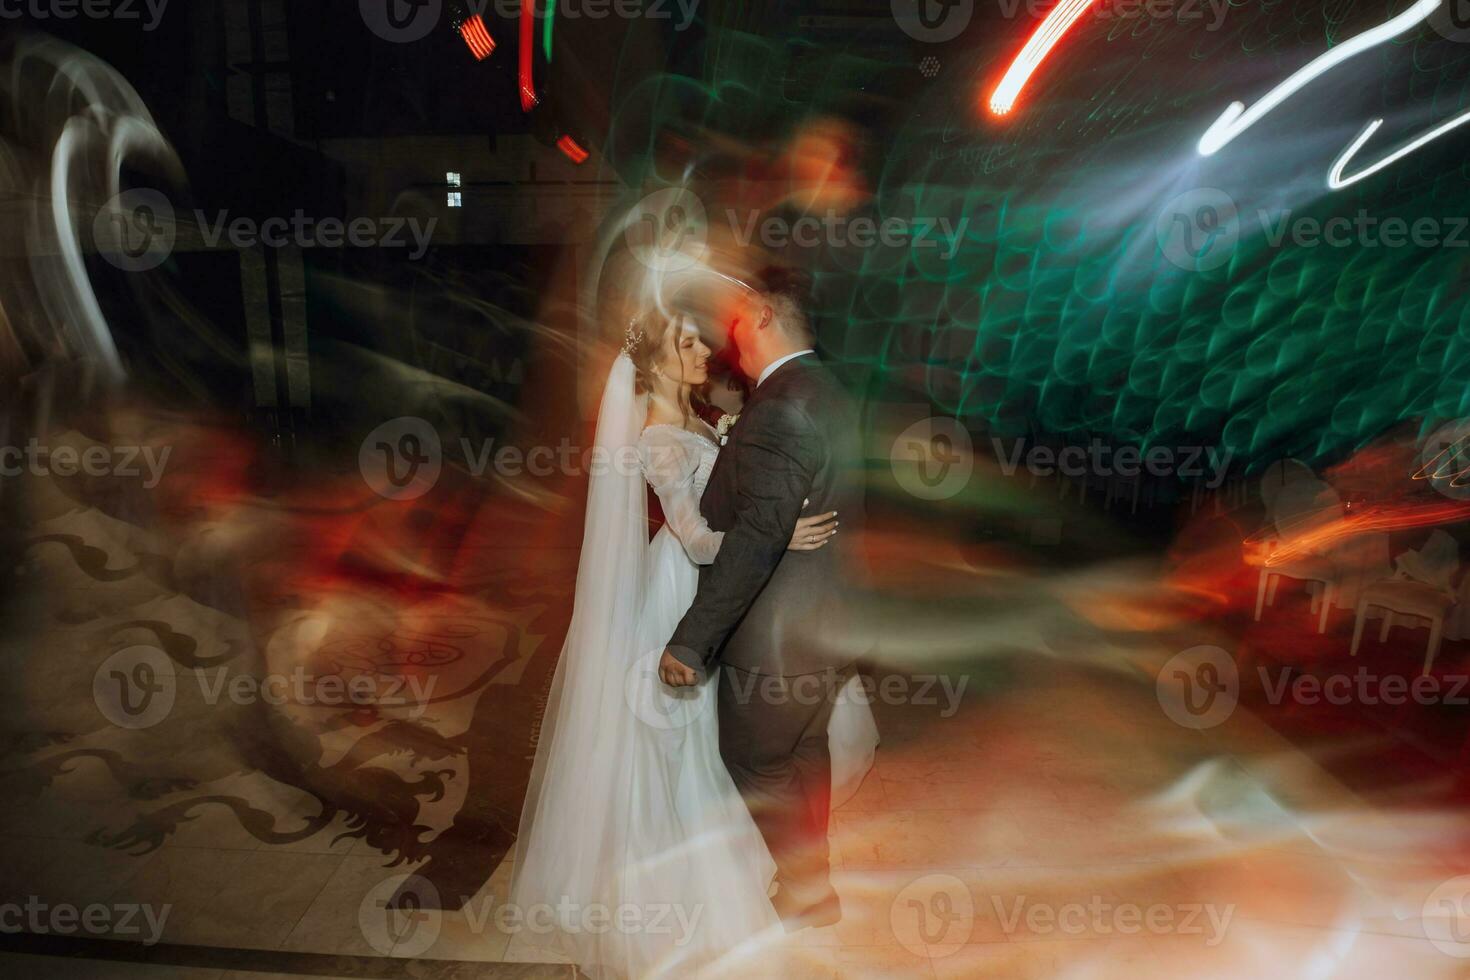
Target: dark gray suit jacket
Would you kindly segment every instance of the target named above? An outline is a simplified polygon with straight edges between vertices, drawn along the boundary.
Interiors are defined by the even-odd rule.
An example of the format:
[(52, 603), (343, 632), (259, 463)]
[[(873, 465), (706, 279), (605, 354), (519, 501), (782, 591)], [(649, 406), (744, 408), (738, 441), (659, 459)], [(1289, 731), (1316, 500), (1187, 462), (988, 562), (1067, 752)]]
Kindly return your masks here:
[[(863, 521), (862, 446), (857, 413), (845, 391), (812, 354), (788, 360), (753, 391), (722, 449), (700, 503), (711, 529), (726, 532), (715, 562), (701, 567), (697, 594), (670, 641), (670, 653), (689, 666), (704, 670), (718, 661), (748, 671), (789, 676), (842, 667), (867, 652), (873, 643), (856, 618), (852, 592), (863, 583), (862, 566), (856, 548)], [(826, 546), (811, 553), (786, 550), (798, 517), (838, 510), (839, 531)]]

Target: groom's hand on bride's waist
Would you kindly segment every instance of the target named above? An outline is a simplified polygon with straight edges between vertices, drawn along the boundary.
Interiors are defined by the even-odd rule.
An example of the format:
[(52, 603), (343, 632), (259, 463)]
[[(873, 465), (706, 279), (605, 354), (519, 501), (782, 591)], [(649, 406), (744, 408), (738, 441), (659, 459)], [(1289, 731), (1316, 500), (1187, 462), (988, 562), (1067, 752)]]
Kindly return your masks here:
[(658, 671), (660, 679), (670, 687), (686, 687), (695, 685), (699, 679), (698, 672), (675, 658), (669, 649), (665, 649), (659, 663)]

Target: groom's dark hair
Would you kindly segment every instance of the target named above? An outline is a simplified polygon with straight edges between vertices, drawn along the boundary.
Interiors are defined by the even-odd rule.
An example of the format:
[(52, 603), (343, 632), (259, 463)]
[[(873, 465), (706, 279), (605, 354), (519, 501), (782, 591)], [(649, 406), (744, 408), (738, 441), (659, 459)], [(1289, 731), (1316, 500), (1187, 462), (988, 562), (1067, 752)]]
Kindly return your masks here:
[(794, 339), (809, 342), (815, 340), (809, 317), (812, 300), (813, 279), (810, 273), (802, 269), (774, 264), (763, 267), (755, 273), (752, 285), (771, 303), (784, 330)]

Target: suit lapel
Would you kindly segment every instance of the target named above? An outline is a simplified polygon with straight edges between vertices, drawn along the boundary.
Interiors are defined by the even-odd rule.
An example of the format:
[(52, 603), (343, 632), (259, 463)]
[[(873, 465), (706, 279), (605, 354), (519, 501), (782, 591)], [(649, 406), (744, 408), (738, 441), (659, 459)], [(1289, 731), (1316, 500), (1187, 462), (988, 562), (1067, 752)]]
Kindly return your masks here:
[(701, 513), (718, 529), (725, 529), (733, 516), (729, 514), (729, 502), (733, 496), (733, 481), (738, 479), (738, 458), (741, 430), (752, 407), (762, 398), (777, 396), (777, 379), (787, 379), (815, 359), (815, 354), (808, 354), (787, 361), (755, 388), (742, 408), (738, 418), (727, 434), (727, 439), (718, 456), (700, 505)]

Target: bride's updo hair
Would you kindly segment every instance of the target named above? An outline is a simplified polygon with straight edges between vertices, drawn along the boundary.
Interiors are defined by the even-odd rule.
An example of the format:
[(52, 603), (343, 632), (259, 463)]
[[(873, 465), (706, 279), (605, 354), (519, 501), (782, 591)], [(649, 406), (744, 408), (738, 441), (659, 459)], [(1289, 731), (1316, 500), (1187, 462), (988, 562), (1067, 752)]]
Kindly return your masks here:
[(669, 316), (657, 311), (651, 311), (634, 318), (629, 325), (627, 341), (624, 348), (634, 364), (636, 375), (636, 393), (645, 394), (653, 391), (653, 367), (669, 343), (671, 333), (683, 318), (678, 315)]
[[(666, 314), (656, 310), (635, 317), (630, 323), (624, 348), (635, 368), (635, 391), (639, 394), (648, 394), (655, 389), (654, 365), (662, 359), (667, 369), (671, 363), (675, 372), (682, 371), (683, 362), (676, 347), (678, 333), (688, 317), (682, 313)], [(686, 421), (690, 413), (702, 418), (708, 414), (708, 405), (703, 386), (690, 388), (690, 405), (685, 406)], [(682, 380), (677, 373), (669, 376), (674, 381)]]

